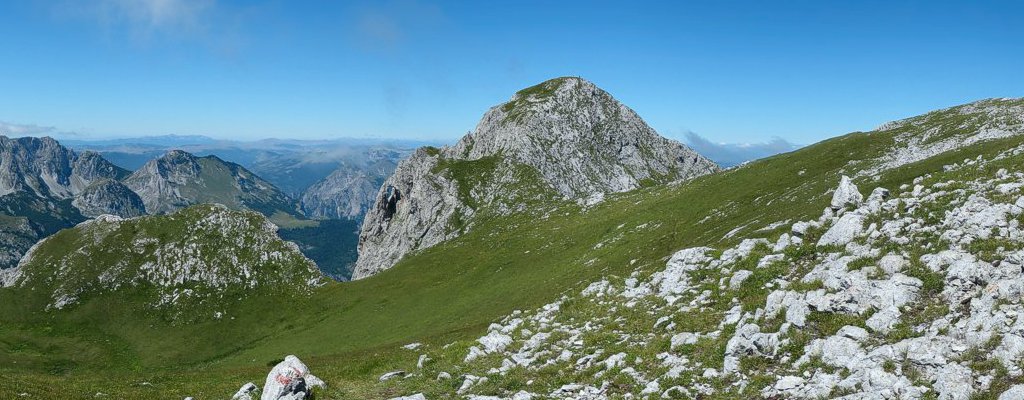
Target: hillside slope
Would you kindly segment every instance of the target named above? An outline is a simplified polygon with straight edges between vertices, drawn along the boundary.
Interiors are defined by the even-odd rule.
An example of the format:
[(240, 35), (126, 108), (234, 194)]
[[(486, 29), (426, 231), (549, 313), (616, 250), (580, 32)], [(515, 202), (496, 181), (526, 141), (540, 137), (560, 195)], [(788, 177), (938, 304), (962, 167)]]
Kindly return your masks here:
[(360, 235), (359, 254), (353, 278), (363, 278), (389, 268), (409, 252), (430, 247), (459, 236), (471, 228), (477, 219), (532, 210), (557, 198), (596, 202), (605, 194), (631, 190), (646, 185), (689, 179), (719, 170), (715, 164), (679, 143), (660, 136), (633, 111), (593, 84), (580, 78), (557, 78), (517, 92), (508, 102), (491, 108), (483, 117), (473, 132), (465, 136), (454, 146), (442, 148), (422, 148), (400, 163), (394, 174), (385, 181), (363, 223)]
[[(1011, 315), (1019, 303), (1006, 298), (987, 308), (984, 293), (1000, 293), (1003, 279), (994, 261), (1010, 262), (1020, 218), (1008, 212), (1016, 205), (1024, 160), (1024, 124), (1010, 120), (998, 123), (1005, 135), (951, 148), (919, 160), (878, 168), (892, 154), (924, 148), (899, 139), (907, 131), (895, 129), (853, 133), (740, 167), (677, 184), (660, 185), (608, 196), (603, 202), (585, 208), (571, 200), (547, 206), (541, 218), (517, 213), (485, 220), (460, 237), (406, 257), (393, 268), (361, 281), (320, 286), (309, 298), (282, 303), (239, 302), (252, 313), (190, 329), (145, 319), (107, 321), (110, 302), (88, 301), (73, 308), (40, 312), (21, 306), (22, 290), (0, 290), (0, 357), (16, 357), (19, 367), (4, 361), (0, 393), (25, 393), (38, 397), (92, 397), (98, 391), (118, 397), (228, 397), (244, 382), (264, 380), (268, 367), (287, 354), (298, 354), (329, 386), (317, 398), (382, 399), (422, 392), (429, 398), (451, 398), (473, 376), (463, 394), (510, 396), (520, 390), (540, 394), (539, 398), (577, 396), (589, 386), (617, 396), (639, 396), (657, 378), (659, 395), (677, 385), (706, 398), (793, 397), (852, 377), (850, 386), (835, 384), (835, 396), (887, 387), (935, 393), (963, 387), (964, 367), (975, 379), (968, 390), (985, 396), (1016, 384), (1012, 366), (975, 357), (990, 348), (947, 351), (936, 338), (957, 346), (991, 340), (993, 351), (1004, 343), (971, 332), (1002, 332), (984, 321)], [(865, 331), (846, 329), (838, 336), (856, 341), (864, 353), (906, 341), (935, 347), (945, 360), (891, 358), (863, 361), (859, 348), (836, 336), (846, 324)], [(905, 318), (921, 318), (909, 326), (897, 325), (884, 334), (871, 327), (889, 311), (871, 313), (874, 288), (897, 284), (913, 296), (886, 298)], [(1013, 115), (1024, 99), (976, 103), (937, 112), (984, 120), (984, 115)], [(842, 216), (831, 211), (834, 192), (843, 175), (851, 176), (867, 203), (841, 201)], [(800, 329), (788, 309), (819, 290), (839, 308), (810, 309)], [(862, 225), (846, 236), (854, 246), (819, 241), (835, 226), (850, 226), (848, 215), (862, 215)], [(977, 222), (995, 221), (997, 229), (986, 239), (963, 241), (965, 236), (931, 239), (951, 229), (979, 233)], [(932, 269), (926, 255), (954, 251), (973, 268), (962, 269), (939, 263)], [(972, 294), (965, 305), (943, 309), (928, 302), (958, 293)], [(800, 220), (822, 225), (803, 231), (799, 244), (791, 239)], [(832, 358), (834, 347), (821, 345), (839, 340), (852, 358)], [(71, 355), (83, 353), (96, 360), (126, 360), (128, 364), (87, 362)], [(379, 381), (383, 373), (405, 370), (409, 378)], [(870, 195), (878, 187), (890, 189), (890, 197), (879, 202)], [(688, 360), (672, 378), (666, 363)], [(965, 143), (979, 131), (951, 131)], [(766, 311), (781, 298), (784, 305), (773, 319)], [(585, 350), (566, 340), (578, 331)], [(855, 386), (865, 376), (881, 378), (868, 386)], [(959, 317), (945, 330), (935, 321)], [(564, 366), (591, 355), (579, 369)], [(916, 117), (926, 131), (931, 116)], [(960, 271), (980, 274), (965, 281)], [(807, 353), (807, 364), (793, 364)], [(535, 333), (550, 334), (529, 342)], [(507, 329), (519, 317), (521, 325)]]

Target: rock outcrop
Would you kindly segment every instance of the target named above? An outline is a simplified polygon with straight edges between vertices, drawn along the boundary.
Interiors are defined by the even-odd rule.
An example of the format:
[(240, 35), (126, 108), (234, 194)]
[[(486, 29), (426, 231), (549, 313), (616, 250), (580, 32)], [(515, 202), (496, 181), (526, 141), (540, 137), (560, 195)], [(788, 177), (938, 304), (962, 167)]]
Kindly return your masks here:
[(840, 184), (835, 190), (830, 204), (833, 210), (839, 210), (848, 206), (856, 206), (860, 204), (863, 199), (863, 197), (856, 186), (849, 177), (844, 175), (841, 178)]
[(475, 130), (450, 147), (420, 149), (398, 165), (394, 174), (385, 181), (376, 195), (376, 202), (366, 215), (360, 235), (359, 256), (354, 271), (353, 279), (366, 277), (391, 267), (409, 252), (429, 247), (458, 236), (472, 227), (474, 217), (481, 213), (504, 214), (525, 211), (530, 203), (559, 198), (577, 200), (599, 194), (627, 191), (647, 185), (688, 179), (720, 170), (717, 165), (683, 145), (660, 136), (633, 111), (593, 84), (580, 78), (557, 78), (520, 91), (507, 102), (492, 108), (484, 115)]

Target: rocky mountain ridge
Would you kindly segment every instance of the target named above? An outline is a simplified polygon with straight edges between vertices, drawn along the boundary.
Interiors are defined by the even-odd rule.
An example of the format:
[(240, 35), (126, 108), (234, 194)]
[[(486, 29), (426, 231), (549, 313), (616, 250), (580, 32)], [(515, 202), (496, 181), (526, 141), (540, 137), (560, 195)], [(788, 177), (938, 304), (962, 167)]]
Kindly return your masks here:
[(559, 199), (580, 199), (634, 189), (645, 185), (683, 180), (718, 171), (718, 166), (681, 144), (660, 136), (633, 111), (593, 84), (580, 78), (557, 78), (520, 91), (507, 102), (490, 109), (472, 132), (450, 147), (420, 149), (401, 163), (381, 187), (360, 231), (359, 258), (352, 278), (364, 278), (391, 267), (409, 252), (430, 247), (458, 236), (472, 226), (473, 220), (482, 212), (500, 215), (523, 211), (528, 203)]
[(203, 203), (219, 203), (235, 208), (246, 208), (256, 210), (270, 216), (277, 212), (294, 215), (298, 213), (291, 199), (271, 184), (237, 164), (226, 162), (214, 156), (198, 157), (181, 150), (172, 150), (162, 156), (147, 163), (141, 168), (124, 179), (123, 183), (139, 195), (149, 213), (168, 213), (191, 205)]
[(27, 137), (12, 139), (0, 135), (0, 196), (16, 192), (28, 192), (40, 197), (49, 197), (57, 199), (71, 198), (97, 179), (119, 179), (126, 175), (126, 171), (109, 163), (96, 153), (90, 152), (79, 154), (60, 145), (55, 139)]
[[(504, 200), (481, 206), (463, 239), (409, 256), (409, 267), (371, 279), (313, 289), (307, 302), (243, 300), (193, 304), (201, 298), (217, 299), (217, 290), (183, 298), (171, 308), (186, 307), (210, 325), (169, 325), (130, 313), (130, 304), (142, 304), (148, 312), (154, 303), (134, 290), (149, 284), (120, 286), (118, 293), (90, 291), (58, 310), (47, 286), (0, 289), (4, 327), (0, 332), (0, 366), (11, 379), (0, 381), (0, 392), (43, 398), (93, 397), (98, 387), (118, 398), (225, 396), (236, 391), (238, 383), (266, 379), (264, 366), (280, 365), (284, 354), (301, 353), (326, 386), (316, 388), (318, 398), (388, 398), (409, 393), (408, 399), (683, 398), (1015, 398), (1024, 392), (1024, 352), (1019, 351), (1024, 210), (1024, 131), (1017, 129), (914, 161), (885, 166), (863, 174), (896, 152), (926, 150), (929, 144), (898, 128), (857, 132), (696, 180), (586, 200), (589, 206), (536, 207), (545, 200), (564, 200), (553, 188), (522, 184), (542, 182), (538, 173), (518, 175), (497, 188), (527, 188), (523, 197), (542, 196), (523, 207), (541, 214), (489, 217), (493, 203), (515, 211), (515, 202)], [(429, 171), (455, 182), (450, 192), (461, 201), (485, 199), (487, 194), (459, 182), (492, 181), (501, 162), (497, 156), (474, 160), (439, 160)], [(148, 364), (106, 365), (90, 361), (95, 354), (115, 356), (114, 361), (148, 359)], [(68, 359), (80, 364), (75, 373), (54, 376), (53, 367)], [(1019, 99), (983, 107), (997, 115), (1018, 105)], [(973, 129), (947, 132), (965, 142), (979, 133)], [(6, 270), (0, 283), (22, 280), (21, 270)], [(933, 129), (928, 122), (917, 126), (944, 141), (944, 129)], [(126, 379), (111, 383), (105, 374), (122, 369)], [(77, 244), (58, 250), (43, 242), (56, 255), (73, 253)], [(51, 345), (46, 353), (25, 351), (37, 343)], [(245, 305), (249, 312), (220, 308), (225, 304)], [(238, 392), (255, 396), (255, 383)], [(426, 148), (425, 156), (439, 156), (442, 150)], [(396, 206), (403, 195), (389, 193)]]

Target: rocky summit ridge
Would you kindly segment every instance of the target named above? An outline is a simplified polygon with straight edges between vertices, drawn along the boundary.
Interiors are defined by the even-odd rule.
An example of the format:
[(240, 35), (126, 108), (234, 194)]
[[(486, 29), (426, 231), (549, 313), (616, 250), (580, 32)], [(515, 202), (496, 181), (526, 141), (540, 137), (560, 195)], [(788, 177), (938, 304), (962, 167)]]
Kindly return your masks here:
[(647, 185), (688, 179), (720, 170), (716, 164), (678, 142), (660, 136), (632, 110), (592, 83), (581, 78), (564, 77), (550, 80), (517, 92), (510, 100), (487, 111), (474, 130), (454, 145), (441, 148), (421, 148), (401, 163), (380, 188), (374, 205), (367, 214), (360, 233), (359, 258), (355, 266), (353, 279), (364, 278), (391, 267), (409, 252), (430, 247), (458, 236), (472, 227), (473, 219), (483, 214), (502, 215), (524, 211), (531, 202), (556, 199), (598, 200), (605, 194), (631, 190)]

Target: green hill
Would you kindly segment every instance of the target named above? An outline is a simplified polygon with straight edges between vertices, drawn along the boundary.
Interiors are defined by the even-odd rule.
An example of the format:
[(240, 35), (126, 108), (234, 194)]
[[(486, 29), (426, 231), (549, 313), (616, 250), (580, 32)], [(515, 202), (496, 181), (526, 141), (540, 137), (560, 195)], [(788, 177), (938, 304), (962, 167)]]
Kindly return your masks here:
[[(680, 184), (655, 186), (610, 196), (589, 209), (573, 203), (553, 204), (538, 217), (494, 217), (481, 221), (466, 235), (407, 257), (391, 269), (362, 281), (328, 284), (287, 302), (246, 300), (231, 303), (238, 318), (182, 324), (158, 314), (144, 315), (134, 309), (139, 303), (131, 290), (119, 289), (81, 300), (75, 307), (46, 311), (50, 293), (17, 287), (0, 290), (0, 355), (6, 379), (0, 383), (0, 393), (28, 393), (36, 397), (91, 398), (97, 391), (121, 398), (227, 398), (242, 382), (263, 380), (269, 362), (297, 353), (329, 386), (323, 398), (387, 398), (422, 390), (442, 398), (451, 394), (462, 381), (422, 379), (378, 383), (380, 374), (397, 369), (414, 371), (418, 355), (399, 346), (420, 341), (451, 375), (478, 371), (460, 361), (490, 324), (517, 310), (532, 310), (565, 295), (572, 295), (604, 277), (646, 276), (665, 268), (666, 259), (680, 249), (704, 245), (723, 251), (745, 238), (762, 237), (774, 241), (795, 221), (817, 220), (843, 174), (863, 187), (901, 188), (928, 174), (952, 180), (974, 179), (997, 168), (1024, 173), (1024, 154), (1006, 152), (1024, 145), (1021, 112), (1024, 100), (983, 101), (888, 125), (877, 131), (854, 133)], [(947, 172), (944, 166), (976, 158), (993, 159), (1002, 154), (1003, 159), (968, 175)], [(498, 393), (523, 387), (526, 383), (495, 377), (485, 391)], [(692, 348), (689, 357), (719, 358), (725, 344), (716, 342), (711, 347)], [(767, 295), (757, 286), (749, 299), (752, 305)], [(830, 249), (807, 247), (808, 258)], [(551, 376), (535, 376), (544, 383), (559, 383)], [(707, 323), (718, 324), (718, 308)], [(761, 367), (744, 364), (744, 372)], [(642, 388), (620, 388), (621, 394)], [(706, 276), (716, 284), (720, 275)], [(649, 317), (634, 319), (646, 324)]]

